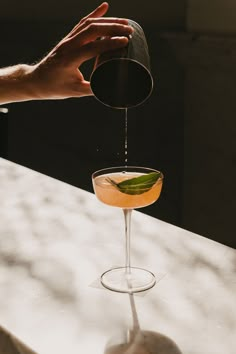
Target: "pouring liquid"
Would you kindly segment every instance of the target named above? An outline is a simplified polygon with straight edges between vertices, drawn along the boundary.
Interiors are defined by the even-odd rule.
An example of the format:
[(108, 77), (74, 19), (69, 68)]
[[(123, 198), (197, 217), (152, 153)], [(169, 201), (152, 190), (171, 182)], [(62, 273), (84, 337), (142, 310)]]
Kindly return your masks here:
[(125, 159), (125, 165), (127, 168), (128, 162), (128, 110), (129, 109), (125, 108), (125, 153), (124, 151), (125, 157), (124, 155)]

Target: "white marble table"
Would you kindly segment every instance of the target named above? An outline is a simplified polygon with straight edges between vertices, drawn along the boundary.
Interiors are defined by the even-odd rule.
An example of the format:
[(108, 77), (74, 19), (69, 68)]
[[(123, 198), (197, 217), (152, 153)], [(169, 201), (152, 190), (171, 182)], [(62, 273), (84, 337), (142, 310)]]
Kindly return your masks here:
[[(156, 274), (158, 282), (155, 287), (144, 293), (133, 295), (112, 292), (100, 286), (99, 275), (113, 265), (123, 265), (124, 245), (122, 212), (115, 208), (108, 207), (97, 201), (94, 195), (0, 158), (0, 326), (10, 332), (11, 346), (5, 343), (7, 335), (4, 330), (0, 331), (0, 354), (28, 353), (24, 344), (39, 354), (91, 354), (149, 353), (156, 354), (236, 354), (236, 251), (228, 247), (136, 211), (133, 215), (132, 230), (132, 265), (149, 268)], [(15, 337), (21, 340), (21, 345), (16, 341)], [(131, 343), (125, 344), (129, 339)]]

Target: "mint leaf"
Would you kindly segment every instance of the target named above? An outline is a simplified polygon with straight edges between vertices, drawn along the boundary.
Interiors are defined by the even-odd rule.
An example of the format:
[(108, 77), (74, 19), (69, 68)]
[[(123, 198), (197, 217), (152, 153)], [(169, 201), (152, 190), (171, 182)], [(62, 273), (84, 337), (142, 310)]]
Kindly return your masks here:
[(119, 191), (126, 194), (135, 195), (141, 194), (146, 192), (152, 188), (152, 187), (157, 181), (161, 175), (161, 173), (159, 172), (151, 172), (151, 173), (125, 180), (119, 183), (117, 183), (113, 180), (111, 178), (107, 178), (107, 181), (117, 188)]

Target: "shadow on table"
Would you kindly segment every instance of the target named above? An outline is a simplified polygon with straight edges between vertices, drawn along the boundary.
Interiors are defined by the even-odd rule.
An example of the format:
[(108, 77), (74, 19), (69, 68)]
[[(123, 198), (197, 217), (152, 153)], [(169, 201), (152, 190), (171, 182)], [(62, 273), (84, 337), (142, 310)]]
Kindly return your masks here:
[(0, 327), (0, 354), (37, 354), (36, 352), (31, 349), (17, 338), (11, 333), (1, 326)]
[(165, 354), (182, 354), (182, 353), (174, 341), (170, 338), (163, 334), (157, 332), (145, 330), (141, 330), (138, 318), (134, 299), (133, 294), (129, 294), (130, 303), (131, 307), (133, 322), (133, 327), (125, 329), (117, 334), (108, 341), (105, 349), (104, 354)]

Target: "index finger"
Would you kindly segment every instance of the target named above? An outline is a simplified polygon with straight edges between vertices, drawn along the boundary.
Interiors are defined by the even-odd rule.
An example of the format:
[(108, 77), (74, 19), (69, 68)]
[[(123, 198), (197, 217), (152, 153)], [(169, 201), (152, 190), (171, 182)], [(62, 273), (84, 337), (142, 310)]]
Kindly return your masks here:
[(94, 10), (89, 14), (80, 20), (74, 27), (67, 35), (65, 38), (68, 38), (72, 36), (86, 21), (87, 20), (91, 18), (95, 18), (102, 17), (107, 11), (109, 7), (108, 3), (106, 2), (104, 2), (100, 5)]
[(107, 2), (104, 2), (100, 5), (94, 10), (86, 16), (84, 18), (83, 17), (79, 23), (80, 24), (87, 20), (88, 18), (95, 17), (101, 17), (105, 15), (108, 10), (109, 6)]
[(111, 17), (102, 17), (96, 18), (90, 17), (92, 18), (88, 18), (82, 23), (80, 23), (73, 28), (71, 32), (67, 35), (67, 38), (70, 38), (76, 34), (81, 31), (86, 27), (93, 23), (98, 23), (96, 24), (102, 23), (106, 23), (115, 24), (115, 23), (119, 24), (128, 25), (128, 21), (127, 19)]

